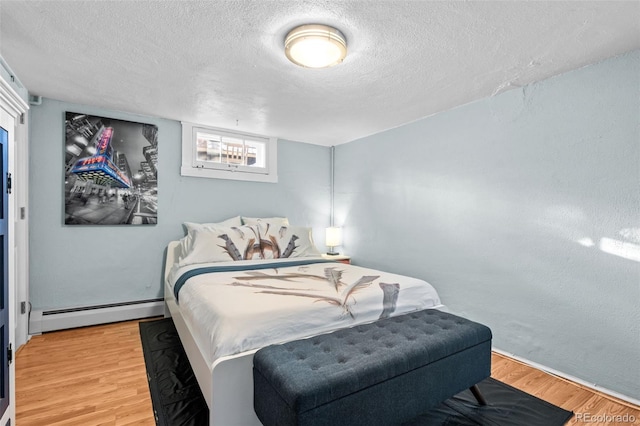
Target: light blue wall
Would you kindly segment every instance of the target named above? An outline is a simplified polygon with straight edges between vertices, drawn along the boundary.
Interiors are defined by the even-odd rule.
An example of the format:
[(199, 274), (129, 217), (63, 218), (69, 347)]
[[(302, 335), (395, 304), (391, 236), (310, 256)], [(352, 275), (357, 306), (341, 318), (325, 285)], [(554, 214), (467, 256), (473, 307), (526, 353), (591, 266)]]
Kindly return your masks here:
[(353, 254), (356, 263), (420, 277), (433, 284), (451, 311), (489, 325), (493, 330), (495, 347), (640, 400), (640, 259), (631, 260), (604, 252), (599, 247), (604, 238), (628, 244), (627, 256), (637, 256), (640, 249), (640, 144), (639, 129), (640, 50), (446, 112), (336, 148), (336, 223), (344, 226), (344, 251)]
[[(181, 152), (181, 126), (179, 122), (156, 118), (139, 116), (45, 99), (41, 106), (32, 106), (30, 116), (30, 300), (34, 309), (52, 309), (151, 299), (163, 296), (161, 278), (164, 250), (169, 241), (183, 236), (182, 221), (211, 222), (238, 215), (253, 217), (280, 215), (288, 216), (292, 224), (313, 227), (320, 250), (324, 229), (329, 224), (330, 186), (330, 153), (327, 147), (280, 140), (278, 144), (279, 183), (273, 184), (185, 177), (180, 176)], [(159, 149), (158, 224), (154, 226), (64, 226), (64, 190), (63, 183), (64, 137), (63, 123), (65, 110), (157, 125)]]

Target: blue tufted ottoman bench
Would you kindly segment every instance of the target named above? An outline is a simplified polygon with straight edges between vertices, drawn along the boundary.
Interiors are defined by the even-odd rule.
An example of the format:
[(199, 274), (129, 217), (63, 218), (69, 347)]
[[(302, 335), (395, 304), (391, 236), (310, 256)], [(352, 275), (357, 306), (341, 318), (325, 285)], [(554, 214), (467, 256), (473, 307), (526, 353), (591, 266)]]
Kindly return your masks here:
[(265, 425), (326, 425), (330, 426), (363, 425), (394, 425), (411, 419), (467, 388), (471, 388), (479, 403), (485, 404), (475, 385), (490, 375), (492, 334), (488, 327), (451, 314), (432, 309), (428, 309), (385, 319), (309, 338), (263, 348), (256, 353), (253, 360), (254, 392), (254, 408), (258, 418)]

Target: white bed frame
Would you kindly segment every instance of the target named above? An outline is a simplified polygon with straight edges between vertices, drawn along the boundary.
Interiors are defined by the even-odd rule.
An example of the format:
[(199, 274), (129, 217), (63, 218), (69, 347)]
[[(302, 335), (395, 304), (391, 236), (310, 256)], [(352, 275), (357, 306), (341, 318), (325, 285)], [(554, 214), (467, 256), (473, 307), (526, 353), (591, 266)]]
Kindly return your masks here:
[(172, 317), (178, 333), (210, 412), (209, 420), (210, 426), (244, 426), (261, 425), (254, 411), (253, 404), (253, 381), (252, 370), (253, 356), (257, 349), (218, 359), (211, 364), (207, 362), (195, 340), (191, 327), (185, 320), (175, 299), (172, 289), (168, 286), (167, 279), (171, 267), (177, 260), (180, 250), (179, 242), (173, 241), (168, 244), (164, 275), (165, 283), (164, 297), (165, 301), (165, 317)]
[[(173, 241), (168, 244), (164, 275), (165, 285), (164, 293), (165, 307), (165, 317), (172, 317), (174, 323), (186, 353), (199, 385), (210, 411), (209, 420), (210, 426), (261, 426), (253, 407), (253, 357), (258, 349), (220, 358), (212, 363), (207, 362), (202, 350), (197, 344), (191, 325), (185, 319), (177, 303), (172, 289), (168, 283), (168, 276), (173, 265), (177, 262), (181, 250), (179, 241)], [(447, 311), (445, 306), (441, 305), (435, 308)]]

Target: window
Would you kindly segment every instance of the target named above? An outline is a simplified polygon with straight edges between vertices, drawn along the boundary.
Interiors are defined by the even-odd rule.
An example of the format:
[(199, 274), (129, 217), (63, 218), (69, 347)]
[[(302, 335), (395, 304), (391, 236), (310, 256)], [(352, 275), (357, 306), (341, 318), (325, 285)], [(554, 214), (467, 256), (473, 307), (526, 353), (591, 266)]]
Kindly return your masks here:
[(273, 138), (198, 125), (182, 122), (182, 162), (181, 175), (188, 176), (256, 181), (265, 182), (277, 182), (277, 140)]

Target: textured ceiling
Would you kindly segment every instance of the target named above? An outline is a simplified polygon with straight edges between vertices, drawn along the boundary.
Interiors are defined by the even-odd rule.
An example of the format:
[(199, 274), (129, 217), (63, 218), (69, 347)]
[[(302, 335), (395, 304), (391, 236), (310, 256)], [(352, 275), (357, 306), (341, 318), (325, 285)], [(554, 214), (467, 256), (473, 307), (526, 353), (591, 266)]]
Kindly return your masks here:
[[(597, 1), (593, 2), (557, 1), (515, 2), (343, 1), (319, 0), (307, 1), (4, 1), (0, 1), (0, 53), (31, 94), (82, 104), (257, 133), (297, 141), (327, 145), (340, 144), (401, 125), (435, 113), (635, 49), (640, 48), (640, 2)], [(330, 69), (303, 69), (288, 62), (283, 53), (283, 38), (292, 27), (306, 23), (325, 23), (339, 28), (348, 40), (348, 55), (343, 63)]]

